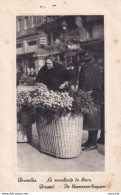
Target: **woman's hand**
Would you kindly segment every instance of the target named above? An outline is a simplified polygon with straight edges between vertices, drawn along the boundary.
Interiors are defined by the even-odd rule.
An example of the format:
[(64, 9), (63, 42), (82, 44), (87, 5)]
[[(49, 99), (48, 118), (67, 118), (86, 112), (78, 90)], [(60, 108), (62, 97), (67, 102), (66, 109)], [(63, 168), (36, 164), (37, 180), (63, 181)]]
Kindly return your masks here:
[(63, 89), (68, 86), (68, 81), (64, 82), (64, 83), (60, 85), (59, 89)]

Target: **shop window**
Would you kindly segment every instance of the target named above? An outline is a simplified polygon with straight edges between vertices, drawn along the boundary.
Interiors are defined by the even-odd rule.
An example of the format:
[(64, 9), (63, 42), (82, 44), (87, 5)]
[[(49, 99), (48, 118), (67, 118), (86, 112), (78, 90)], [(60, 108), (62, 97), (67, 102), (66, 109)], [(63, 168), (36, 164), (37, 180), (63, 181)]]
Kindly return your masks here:
[(17, 59), (17, 64), (21, 65), (22, 63), (22, 59)]
[(28, 61), (28, 63), (29, 65), (27, 70), (28, 74), (28, 75), (35, 76), (36, 75), (35, 68), (35, 61), (34, 60), (30, 58)]
[(16, 47), (18, 48), (22, 48), (23, 46), (23, 44), (22, 43), (18, 43)]
[(36, 41), (30, 41), (32, 42), (28, 42), (29, 47), (30, 46), (32, 46), (36, 45)]

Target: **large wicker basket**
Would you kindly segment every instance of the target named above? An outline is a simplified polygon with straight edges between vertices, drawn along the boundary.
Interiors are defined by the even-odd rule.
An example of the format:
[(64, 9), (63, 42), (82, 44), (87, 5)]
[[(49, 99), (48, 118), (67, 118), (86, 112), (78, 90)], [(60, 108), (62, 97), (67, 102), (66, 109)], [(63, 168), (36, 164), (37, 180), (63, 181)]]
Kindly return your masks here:
[(48, 121), (42, 113), (37, 113), (36, 122), (38, 134), (39, 143), (40, 147), (40, 151), (44, 152), (57, 157), (64, 158), (71, 158), (79, 156), (81, 152), (82, 129), (83, 127), (83, 117), (80, 113), (80, 115), (76, 115), (74, 116), (70, 114), (68, 114), (57, 119), (53, 119), (48, 122)]

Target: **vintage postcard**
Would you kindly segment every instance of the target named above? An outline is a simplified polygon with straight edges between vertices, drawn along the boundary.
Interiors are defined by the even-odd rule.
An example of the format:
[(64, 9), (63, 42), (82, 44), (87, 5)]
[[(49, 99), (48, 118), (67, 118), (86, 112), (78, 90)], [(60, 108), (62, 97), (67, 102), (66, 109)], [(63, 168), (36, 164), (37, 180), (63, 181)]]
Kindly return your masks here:
[(41, 0), (17, 0), (7, 1), (0, 0), (0, 49), (1, 53), (0, 64), (1, 82), (0, 80), (1, 98), (0, 145), (1, 143), (0, 152), (1, 169), (0, 178), (0, 192), (113, 192), (120, 193), (121, 189), (120, 185), (121, 181), (120, 170), (121, 172), (121, 147), (120, 136), (121, 124), (120, 120), (121, 106), (120, 100), (121, 92), (120, 88), (121, 58), (120, 54), (121, 48), (120, 36), (121, 32), (121, 0), (105, 0), (79, 0), (58, 0), (53, 1)]

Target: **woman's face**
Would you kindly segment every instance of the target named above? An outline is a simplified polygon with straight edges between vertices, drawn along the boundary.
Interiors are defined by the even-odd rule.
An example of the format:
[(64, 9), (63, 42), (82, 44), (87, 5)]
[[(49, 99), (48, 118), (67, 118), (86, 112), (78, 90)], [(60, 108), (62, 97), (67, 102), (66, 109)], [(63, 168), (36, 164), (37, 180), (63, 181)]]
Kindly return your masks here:
[(46, 61), (46, 65), (48, 69), (54, 68), (53, 67), (53, 63), (51, 59), (47, 59)]

